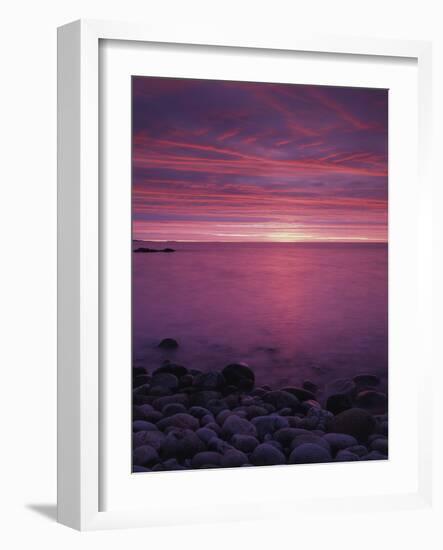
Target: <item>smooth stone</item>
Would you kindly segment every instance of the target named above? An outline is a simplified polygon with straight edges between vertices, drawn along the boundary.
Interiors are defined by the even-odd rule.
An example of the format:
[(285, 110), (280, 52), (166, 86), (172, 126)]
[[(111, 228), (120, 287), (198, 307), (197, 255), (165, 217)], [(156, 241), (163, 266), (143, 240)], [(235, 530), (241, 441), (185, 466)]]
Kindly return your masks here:
[(231, 410), (227, 409), (220, 411), (216, 416), (216, 420), (219, 425), (222, 426), (223, 426), (223, 424), (226, 419), (227, 418), (233, 414)]
[(350, 447), (346, 450), (353, 453), (360, 457), (362, 457), (368, 454), (368, 450), (366, 446), (362, 445), (357, 445)]
[(206, 372), (208, 373), (203, 373), (194, 377), (193, 385), (200, 388), (204, 390), (214, 390), (222, 388), (225, 386), (226, 382), (222, 374), (218, 372)]
[(178, 403), (172, 403), (165, 405), (165, 406), (162, 410), (163, 415), (166, 416), (171, 416), (178, 413), (186, 413), (187, 411), (186, 407), (182, 404)]
[(204, 428), (199, 428), (195, 433), (203, 442), (207, 444), (211, 439), (218, 436), (218, 434), (214, 431), (208, 428), (202, 427)]
[(185, 470), (186, 468), (182, 465), (175, 459), (171, 458), (172, 459), (165, 460), (163, 463), (164, 470), (169, 471), (181, 470)]
[(226, 366), (222, 371), (222, 373), (227, 384), (239, 389), (246, 391), (249, 391), (253, 389), (255, 381), (255, 377), (254, 372), (250, 369), (246, 363), (240, 363), (233, 363)]
[(240, 467), (249, 462), (247, 455), (243, 452), (239, 450), (235, 449), (231, 449), (226, 451), (226, 453), (222, 456), (221, 461), (221, 467)]
[(233, 448), (229, 443), (223, 440), (218, 437), (215, 437), (210, 440), (207, 445), (208, 449), (209, 450), (218, 452), (222, 454), (223, 454), (227, 451)]
[(155, 424), (165, 416), (160, 412), (155, 410), (151, 412), (145, 414), (144, 420)]
[(371, 374), (359, 374), (353, 378), (353, 382), (358, 386), (372, 386), (376, 387), (380, 384), (380, 380), (378, 376)]
[(303, 406), (304, 410), (309, 411), (310, 408), (314, 408), (321, 409), (321, 405), (318, 401), (311, 399), (302, 402), (302, 408)]
[(206, 448), (202, 440), (191, 430), (186, 430), (176, 429), (168, 433), (160, 448), (160, 455), (164, 458), (176, 458), (177, 460), (181, 460), (192, 457), (196, 454), (205, 450)]
[(179, 344), (178, 343), (175, 339), (169, 338), (164, 338), (158, 345), (159, 348), (167, 350), (172, 350), (178, 348)]
[(138, 366), (137, 367), (133, 367), (132, 372), (133, 378), (134, 378), (138, 376), (146, 375), (147, 373), (146, 369), (144, 367)]
[(274, 439), (280, 443), (284, 447), (289, 447), (289, 446), (295, 438), (299, 434), (297, 429), (288, 427), (286, 428), (282, 428), (278, 430), (274, 433)]
[(158, 462), (159, 456), (156, 450), (152, 446), (148, 445), (143, 445), (133, 450), (133, 464), (140, 466), (150, 466)]
[(330, 462), (331, 456), (329, 452), (323, 447), (316, 444), (310, 443), (305, 443), (293, 449), (289, 457), (289, 463), (292, 464), (315, 463)]
[(270, 404), (279, 409), (288, 407), (292, 409), (298, 409), (300, 404), (298, 398), (294, 395), (286, 391), (280, 390), (275, 390), (267, 393), (263, 398), (265, 402)]
[(198, 419), (191, 415), (187, 413), (177, 413), (161, 420), (157, 423), (157, 427), (162, 430), (172, 426), (178, 428), (197, 430), (200, 426)]
[(276, 431), (282, 428), (288, 427), (289, 425), (287, 417), (283, 417), (276, 415), (274, 416), (264, 416), (256, 417), (251, 420), (252, 424), (254, 425), (259, 438), (262, 439), (266, 434), (270, 433), (272, 434)]
[(329, 424), (329, 432), (338, 433), (344, 433), (354, 436), (359, 441), (366, 441), (369, 435), (370, 435), (374, 432), (376, 425), (375, 419), (365, 410), (358, 408), (353, 408), (343, 412), (332, 418)]
[(193, 385), (194, 378), (191, 374), (187, 374), (180, 377), (179, 376), (179, 380), (180, 386), (185, 387), (189, 387)]
[(205, 416), (210, 414), (209, 410), (203, 407), (199, 406), (194, 406), (190, 408), (188, 412), (193, 416), (199, 419), (201, 419)]
[(347, 434), (337, 433), (328, 433), (323, 436), (323, 439), (327, 441), (330, 446), (333, 453), (335, 453), (341, 450), (354, 446), (358, 444), (357, 440), (352, 436)]
[(132, 439), (132, 443), (134, 448), (140, 447), (144, 445), (149, 445), (157, 451), (159, 450), (166, 437), (162, 432), (158, 431), (140, 431), (133, 434)]
[(250, 419), (260, 416), (265, 416), (268, 412), (266, 408), (258, 405), (252, 405), (247, 407), (246, 412), (247, 418)]
[(178, 393), (173, 395), (160, 397), (156, 398), (153, 402), (153, 405), (156, 409), (161, 411), (166, 404), (173, 403), (180, 403), (186, 406), (189, 404), (189, 398), (186, 394), (182, 393)]
[(360, 460), (359, 456), (353, 453), (348, 450), (339, 450), (335, 458), (335, 461), (340, 462), (358, 461)]
[(207, 406), (210, 411), (213, 415), (216, 415), (222, 411), (228, 409), (226, 402), (222, 399), (214, 399), (209, 401)]
[(257, 432), (255, 427), (252, 423), (245, 419), (240, 418), (236, 415), (231, 415), (226, 418), (223, 424), (222, 429), (222, 436), (228, 439), (237, 434), (251, 435), (255, 436)]
[(313, 400), (315, 400), (315, 394), (306, 389), (297, 387), (285, 387), (281, 390), (292, 394), (293, 395), (300, 401)]
[(204, 427), (210, 429), (214, 431), (218, 434), (220, 434), (221, 430), (220, 426), (215, 422), (210, 422), (206, 424), (205, 423)]
[(374, 450), (363, 457), (363, 460), (387, 460), (388, 458), (388, 456), (379, 452), (380, 451)]
[(152, 377), (146, 374), (142, 375), (139, 375), (133, 378), (132, 383), (132, 387), (135, 388), (139, 387), (145, 384), (150, 384), (151, 382)]
[(210, 413), (200, 419), (200, 422), (201, 426), (207, 426), (207, 425), (215, 423), (215, 419), (213, 415)]
[(325, 391), (325, 395), (329, 396), (335, 394), (342, 394), (353, 395), (355, 391), (356, 387), (354, 382), (350, 379), (345, 378), (343, 379), (337, 379), (330, 383), (326, 385)]
[(292, 450), (302, 445), (311, 444), (319, 446), (325, 449), (330, 454), (330, 446), (328, 442), (322, 437), (318, 435), (312, 433), (310, 434), (302, 434), (295, 437), (290, 445), (291, 450)]
[(153, 412), (154, 408), (149, 404), (144, 404), (142, 405), (138, 405), (134, 407), (133, 416), (133, 421), (138, 420), (146, 420), (146, 415)]
[(318, 390), (318, 385), (309, 380), (307, 380), (303, 382), (302, 387), (307, 390), (314, 394), (316, 394)]
[(154, 424), (150, 422), (143, 420), (137, 420), (132, 423), (132, 428), (133, 432), (143, 431), (158, 430), (157, 426)]
[(352, 408), (352, 402), (350, 398), (347, 394), (334, 394), (329, 396), (326, 402), (326, 409), (336, 415), (348, 409)]
[(251, 463), (257, 466), (270, 465), (277, 465), (286, 463), (286, 458), (284, 454), (279, 450), (272, 445), (268, 443), (262, 443), (257, 446), (252, 453), (250, 457)]
[(201, 406), (207, 408), (209, 402), (215, 399), (221, 399), (221, 393), (217, 391), (213, 390), (202, 390), (192, 394), (192, 405)]
[(188, 373), (188, 369), (181, 365), (173, 363), (168, 362), (155, 370), (153, 372), (154, 375), (161, 373), (166, 373), (174, 375), (178, 378), (185, 377)]
[(380, 414), (385, 413), (387, 409), (387, 396), (383, 393), (372, 390), (366, 390), (360, 392), (357, 396), (355, 402), (356, 406), (370, 411), (373, 413)]
[(259, 442), (256, 437), (252, 436), (239, 434), (232, 435), (231, 441), (232, 445), (242, 452), (247, 453), (251, 452), (258, 446)]
[(277, 411), (278, 416), (291, 416), (292, 414), (292, 410), (289, 408), (284, 408)]
[(194, 468), (198, 468), (203, 467), (209, 465), (213, 465), (218, 466), (221, 464), (222, 454), (212, 451), (203, 451), (205, 452), (200, 452), (195, 455), (192, 459), (191, 463)]
[(158, 373), (153, 376), (151, 381), (152, 387), (158, 387), (165, 388), (171, 391), (177, 390), (179, 385), (178, 379), (175, 375), (168, 373)]
[(377, 451), (384, 455), (388, 455), (388, 440), (384, 438), (379, 438), (371, 442), (370, 447), (372, 451)]
[(152, 387), (150, 383), (146, 383), (148, 384), (143, 384), (133, 389), (133, 395), (136, 396), (144, 395), (145, 396), (150, 396)]
[(152, 404), (153, 400), (154, 400), (152, 396), (139, 394), (133, 392), (133, 396), (132, 399), (134, 407), (135, 405)]

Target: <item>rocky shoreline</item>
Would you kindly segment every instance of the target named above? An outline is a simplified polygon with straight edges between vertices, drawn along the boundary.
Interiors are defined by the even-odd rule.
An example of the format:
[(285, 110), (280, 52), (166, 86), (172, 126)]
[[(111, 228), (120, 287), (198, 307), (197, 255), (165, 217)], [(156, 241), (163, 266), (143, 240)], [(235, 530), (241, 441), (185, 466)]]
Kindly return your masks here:
[[(268, 386), (256, 387), (254, 371), (245, 363), (231, 363), (218, 372), (205, 372), (183, 366), (166, 359), (163, 365), (149, 373), (144, 367), (133, 367), (133, 472), (139, 472), (250, 466), (377, 460), (388, 459), (388, 430), (387, 397), (379, 388), (381, 380), (373, 374), (360, 374), (351, 379), (332, 380), (324, 389), (309, 381), (305, 381), (299, 386), (290, 386), (274, 389)], [(158, 347), (172, 351), (179, 346), (174, 339), (164, 339)]]

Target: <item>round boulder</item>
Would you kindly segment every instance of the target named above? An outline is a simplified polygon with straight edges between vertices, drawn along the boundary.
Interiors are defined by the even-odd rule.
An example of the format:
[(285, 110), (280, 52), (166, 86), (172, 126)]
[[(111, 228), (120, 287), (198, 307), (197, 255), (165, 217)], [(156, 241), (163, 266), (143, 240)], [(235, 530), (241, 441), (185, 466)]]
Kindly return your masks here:
[(139, 466), (143, 466), (145, 467), (150, 466), (158, 462), (159, 458), (157, 451), (153, 447), (149, 445), (144, 445), (136, 448), (133, 452), (133, 464)]
[(314, 463), (331, 462), (331, 456), (329, 452), (323, 447), (312, 443), (305, 443), (301, 445), (296, 447), (291, 453), (289, 457), (289, 464), (295, 464)]
[(186, 413), (177, 413), (158, 421), (157, 426), (160, 430), (164, 430), (169, 427), (180, 428), (194, 430), (194, 431), (198, 429), (200, 425), (198, 419), (191, 415)]
[(177, 349), (179, 345), (177, 341), (175, 339), (169, 338), (164, 338), (158, 345), (159, 348), (166, 350), (172, 350)]
[(255, 381), (255, 376), (252, 370), (244, 363), (233, 363), (228, 365), (223, 369), (222, 373), (225, 380), (228, 386), (233, 386), (237, 388), (245, 391), (249, 391), (253, 389)]
[(291, 409), (298, 409), (300, 404), (299, 399), (293, 394), (283, 390), (277, 390), (268, 392), (263, 398), (263, 401), (272, 405), (278, 410), (287, 407)]
[(233, 436), (238, 434), (249, 435), (255, 436), (257, 432), (255, 427), (252, 423), (245, 419), (240, 418), (236, 415), (229, 415), (225, 420), (222, 427), (222, 433), (223, 437), (229, 439)]
[(272, 445), (266, 443), (262, 443), (257, 446), (252, 453), (250, 457), (251, 463), (257, 466), (268, 465), (277, 465), (286, 463), (286, 459), (284, 454), (279, 450)]
[(358, 408), (352, 408), (341, 413), (332, 418), (329, 423), (329, 432), (348, 434), (353, 436), (359, 441), (366, 441), (369, 435), (370, 435), (374, 432), (376, 425), (375, 419), (365, 410)]

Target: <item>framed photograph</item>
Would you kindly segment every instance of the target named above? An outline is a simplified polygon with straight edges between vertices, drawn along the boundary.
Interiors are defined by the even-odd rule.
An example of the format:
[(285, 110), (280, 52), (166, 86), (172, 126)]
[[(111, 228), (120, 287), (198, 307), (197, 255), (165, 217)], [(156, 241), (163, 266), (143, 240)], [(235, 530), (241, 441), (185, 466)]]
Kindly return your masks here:
[(432, 256), (429, 219), (431, 186), (429, 174), (431, 48), (429, 43), (304, 36), (262, 39), (252, 36), (190, 36), (184, 31), (162, 32), (136, 25), (81, 20), (59, 28), (58, 90), (59, 230), (58, 505), (60, 522), (81, 530), (299, 515), (314, 510), (379, 510), (430, 506), (432, 489), (430, 420), (432, 407), (425, 390), (432, 377), (430, 268)]

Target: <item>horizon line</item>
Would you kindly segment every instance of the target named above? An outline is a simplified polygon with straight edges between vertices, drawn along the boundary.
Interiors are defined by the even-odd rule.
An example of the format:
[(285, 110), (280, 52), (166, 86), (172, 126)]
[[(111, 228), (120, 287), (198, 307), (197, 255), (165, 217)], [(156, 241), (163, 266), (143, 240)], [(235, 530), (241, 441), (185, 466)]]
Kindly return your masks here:
[(167, 243), (188, 243), (219, 244), (272, 244), (277, 243), (292, 244), (296, 244), (300, 243), (304, 244), (309, 243), (314, 243), (325, 244), (330, 243), (353, 244), (388, 244), (389, 240), (373, 240), (360, 238), (350, 239), (308, 239), (302, 240), (302, 239), (291, 241), (286, 240), (262, 241), (210, 241), (186, 239), (178, 240), (148, 239), (132, 238), (132, 241), (144, 242)]

